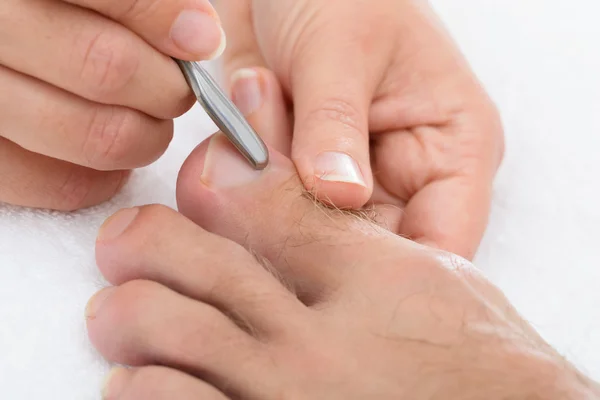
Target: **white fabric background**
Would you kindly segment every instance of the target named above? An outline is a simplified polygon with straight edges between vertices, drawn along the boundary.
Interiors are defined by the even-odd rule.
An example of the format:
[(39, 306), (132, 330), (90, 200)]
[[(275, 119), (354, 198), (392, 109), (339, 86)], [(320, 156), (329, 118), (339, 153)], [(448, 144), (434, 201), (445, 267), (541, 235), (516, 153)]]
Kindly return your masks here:
[[(597, 20), (600, 6), (595, 0), (451, 0), (439, 0), (434, 3), (501, 109), (505, 123), (507, 140), (507, 156), (497, 179), (491, 223), (476, 262), (480, 268), (503, 289), (516, 305), (552, 344), (596, 379), (600, 379), (600, 263), (597, 255), (600, 220), (600, 184), (596, 176), (600, 168), (600, 55), (599, 51), (600, 25)], [(108, 204), (70, 215), (31, 211), (0, 205), (0, 399), (49, 399), (76, 400), (99, 399), (99, 387), (107, 366), (87, 342), (82, 312), (86, 301), (104, 282), (94, 266), (93, 247), (95, 233), (104, 218), (122, 207), (157, 202), (174, 206), (174, 188), (177, 171), (190, 150), (214, 129), (202, 112), (197, 109), (177, 121), (176, 138), (167, 154), (155, 165), (138, 172), (122, 194)]]

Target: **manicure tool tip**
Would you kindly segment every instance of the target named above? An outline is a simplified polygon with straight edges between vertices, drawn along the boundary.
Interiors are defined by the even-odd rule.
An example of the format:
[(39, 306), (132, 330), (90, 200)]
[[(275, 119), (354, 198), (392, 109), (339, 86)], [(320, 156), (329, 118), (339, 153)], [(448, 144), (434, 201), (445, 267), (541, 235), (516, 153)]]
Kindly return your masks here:
[(269, 159), (268, 149), (263, 141), (246, 120), (243, 115), (227, 96), (223, 92), (219, 86), (207, 71), (197, 62), (182, 61), (175, 59), (198, 101), (216, 125), (255, 169), (262, 170), (268, 165)]

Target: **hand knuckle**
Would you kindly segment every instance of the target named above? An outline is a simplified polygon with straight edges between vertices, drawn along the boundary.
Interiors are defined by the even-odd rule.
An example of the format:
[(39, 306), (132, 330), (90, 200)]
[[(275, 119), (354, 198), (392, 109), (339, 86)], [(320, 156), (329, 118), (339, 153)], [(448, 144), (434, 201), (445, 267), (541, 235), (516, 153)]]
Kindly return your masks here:
[(131, 80), (137, 71), (139, 64), (139, 50), (131, 38), (114, 29), (101, 31), (84, 40), (83, 57), (80, 75), (80, 80), (87, 93), (86, 94), (94, 100), (103, 102), (110, 101), (112, 96), (119, 93)]
[(124, 2), (123, 7), (123, 11), (119, 13), (120, 17), (119, 19), (122, 20), (137, 21), (142, 20), (153, 13), (162, 2), (159, 0), (129, 0)]
[(128, 110), (115, 107), (104, 107), (96, 109), (92, 121), (88, 130), (86, 139), (83, 145), (83, 154), (87, 162), (91, 165), (97, 168), (103, 168), (114, 169), (124, 160), (132, 149), (131, 139), (140, 128), (140, 116), (133, 111)]
[(364, 128), (364, 123), (365, 117), (358, 109), (358, 108), (349, 101), (339, 97), (327, 98), (317, 103), (309, 112), (307, 116), (309, 123), (316, 125), (320, 125), (324, 123), (334, 122), (343, 126), (349, 130), (361, 134)]

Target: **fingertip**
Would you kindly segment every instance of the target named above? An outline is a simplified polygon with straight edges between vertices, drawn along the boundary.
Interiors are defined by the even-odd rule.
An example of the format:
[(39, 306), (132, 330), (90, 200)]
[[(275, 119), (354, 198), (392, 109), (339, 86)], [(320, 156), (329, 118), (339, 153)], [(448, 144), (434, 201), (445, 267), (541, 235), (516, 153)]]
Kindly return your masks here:
[(304, 183), (306, 189), (318, 200), (330, 206), (345, 209), (358, 209), (364, 206), (370, 198), (372, 193), (372, 180), (365, 177), (371, 174), (370, 167), (361, 167), (355, 159), (347, 153), (334, 151), (326, 151), (319, 154), (310, 161), (306, 159), (297, 160), (296, 164)]
[(217, 15), (213, 12), (201, 9), (183, 9), (175, 18), (169, 30), (169, 38), (173, 48), (169, 51), (173, 56), (192, 61), (210, 60), (215, 59), (221, 56), (225, 50), (227, 42), (225, 32), (221, 25)]

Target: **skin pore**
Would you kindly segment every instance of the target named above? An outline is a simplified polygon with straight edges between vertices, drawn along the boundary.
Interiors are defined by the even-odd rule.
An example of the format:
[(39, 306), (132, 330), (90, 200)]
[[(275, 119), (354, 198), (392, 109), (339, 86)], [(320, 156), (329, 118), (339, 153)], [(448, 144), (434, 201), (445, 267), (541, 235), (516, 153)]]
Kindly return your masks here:
[[(87, 306), (87, 323), (91, 341), (107, 360), (132, 367), (115, 369), (107, 381), (103, 397), (109, 400), (152, 399), (398, 399), (417, 400), (598, 399), (598, 387), (553, 350), (518, 313), (497, 289), (466, 259), (407, 240), (358, 216), (318, 206), (305, 193), (292, 161), (272, 149), (270, 165), (263, 171), (254, 171), (220, 133), (198, 147), (182, 167), (178, 184), (178, 201), (181, 214), (160, 205), (123, 210), (109, 219), (101, 229), (97, 243), (97, 262), (104, 276), (115, 286), (99, 292)], [(260, 118), (269, 113), (252, 115), (251, 122), (268, 130), (269, 122)]]

